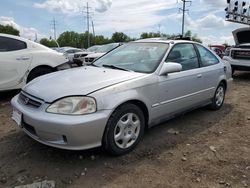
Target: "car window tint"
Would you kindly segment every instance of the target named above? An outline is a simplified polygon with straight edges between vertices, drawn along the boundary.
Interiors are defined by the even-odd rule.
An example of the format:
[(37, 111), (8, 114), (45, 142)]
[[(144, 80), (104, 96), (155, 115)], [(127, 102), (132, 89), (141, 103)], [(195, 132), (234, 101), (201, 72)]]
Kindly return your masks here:
[(178, 44), (174, 46), (168, 56), (166, 62), (173, 62), (178, 63), (182, 65), (182, 69), (183, 71), (197, 68), (199, 67), (198, 58), (195, 50), (193, 45), (191, 44)]
[(215, 55), (207, 49), (205, 47), (198, 45), (196, 45), (199, 53), (200, 55), (200, 59), (203, 67), (204, 66), (208, 66), (212, 65), (220, 63), (219, 62), (219, 61)]
[(27, 44), (25, 42), (10, 38), (6, 37), (0, 37), (0, 52), (14, 51), (19, 50), (25, 49), (27, 48)]

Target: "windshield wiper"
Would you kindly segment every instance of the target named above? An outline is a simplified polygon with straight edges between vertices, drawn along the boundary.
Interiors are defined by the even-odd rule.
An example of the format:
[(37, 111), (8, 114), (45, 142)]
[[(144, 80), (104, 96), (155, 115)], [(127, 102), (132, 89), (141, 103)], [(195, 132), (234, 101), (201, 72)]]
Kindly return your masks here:
[(118, 67), (114, 65), (110, 65), (104, 64), (105, 65), (101, 65), (104, 67), (114, 69), (128, 71), (132, 71), (124, 68)]

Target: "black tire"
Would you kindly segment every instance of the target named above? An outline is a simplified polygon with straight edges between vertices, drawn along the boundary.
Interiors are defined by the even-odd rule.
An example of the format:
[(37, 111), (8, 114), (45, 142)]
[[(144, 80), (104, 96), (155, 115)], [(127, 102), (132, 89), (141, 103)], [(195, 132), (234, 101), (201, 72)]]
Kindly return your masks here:
[(53, 69), (49, 67), (40, 67), (33, 69), (29, 74), (27, 79), (27, 83), (40, 76), (53, 72)]
[(231, 70), (232, 68), (232, 77), (233, 77), (235, 72), (235, 68), (232, 67)]
[[(212, 100), (212, 102), (209, 107), (210, 107), (211, 110), (219, 110), (223, 105), (225, 97), (226, 89), (225, 84), (221, 83), (220, 83), (216, 89), (214, 96)], [(219, 100), (217, 96), (217, 95), (219, 95), (219, 97), (223, 97)], [(223, 90), (223, 93), (220, 92)]]
[[(121, 106), (116, 109), (110, 117), (107, 123), (105, 132), (103, 138), (103, 146), (106, 151), (111, 154), (117, 156), (125, 154), (133, 150), (143, 137), (145, 126), (145, 118), (143, 113), (141, 109), (137, 106), (133, 104), (128, 103)], [(123, 116), (125, 119), (127, 115), (132, 114), (133, 114), (131, 119), (136, 118), (134, 119), (138, 118), (140, 126), (140, 128), (136, 130), (138, 135), (136, 138), (132, 138), (132, 133), (128, 131), (133, 127), (130, 123), (128, 123), (129, 125), (124, 127), (128, 127), (121, 130), (120, 129), (121, 134), (119, 135), (125, 135), (121, 137), (130, 136), (131, 136), (131, 138), (129, 138), (125, 147), (127, 147), (127, 148), (123, 148), (119, 147), (124, 144), (123, 143), (119, 144), (119, 141), (115, 141), (115, 134), (118, 128), (119, 130), (118, 122), (123, 120)], [(127, 146), (128, 144), (131, 144), (128, 148)], [(131, 126), (129, 130), (129, 127), (127, 126)], [(129, 139), (130, 139), (130, 143), (129, 143)], [(129, 121), (129, 119), (126, 120)]]

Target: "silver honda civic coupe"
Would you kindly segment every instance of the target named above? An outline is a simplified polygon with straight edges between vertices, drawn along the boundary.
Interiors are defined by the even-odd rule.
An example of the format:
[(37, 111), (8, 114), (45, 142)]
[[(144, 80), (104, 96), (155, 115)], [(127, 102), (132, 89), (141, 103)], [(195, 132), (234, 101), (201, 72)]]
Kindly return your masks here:
[(231, 67), (207, 48), (198, 43), (182, 40), (145, 39), (126, 44), (101, 57), (90, 66), (57, 72), (37, 78), (24, 87), (20, 93), (12, 99), (13, 112), (12, 118), (23, 130), (28, 135), (39, 142), (54, 147), (73, 150), (82, 150), (102, 146), (110, 153), (114, 155), (121, 155), (133, 150), (142, 138), (145, 129), (151, 127), (187, 111), (207, 105), (214, 110), (220, 109), (223, 104), (226, 90), (229, 88), (231, 80)]

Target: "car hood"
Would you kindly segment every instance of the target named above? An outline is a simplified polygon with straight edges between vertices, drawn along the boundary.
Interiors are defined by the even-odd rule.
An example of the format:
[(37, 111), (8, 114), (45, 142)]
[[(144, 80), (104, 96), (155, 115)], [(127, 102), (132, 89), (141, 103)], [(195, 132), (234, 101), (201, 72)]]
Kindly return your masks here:
[(84, 51), (83, 52), (79, 52), (73, 53), (77, 55), (88, 54), (92, 54), (94, 52)]
[(76, 68), (68, 70), (56, 72), (54, 73), (39, 77), (35, 79), (24, 87), (22, 90), (33, 96), (40, 98), (49, 103), (66, 96), (83, 95), (87, 95), (103, 88), (110, 86), (133, 79), (141, 77), (146, 74), (111, 69), (98, 67), (89, 66), (89, 67)]
[(241, 28), (239, 29), (238, 29), (234, 31), (233, 30), (234, 41), (235, 39), (235, 44), (238, 45), (243, 44), (250, 43), (250, 28)]

